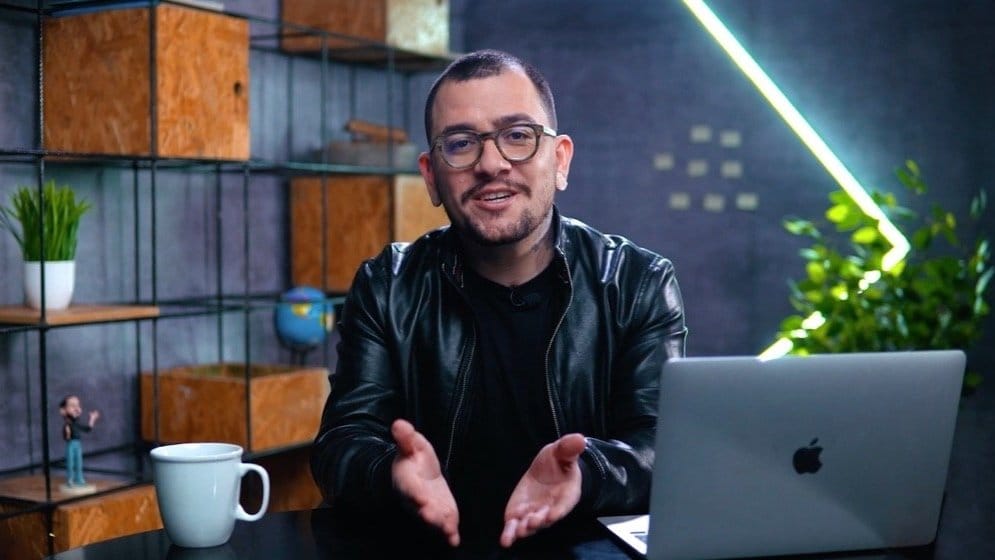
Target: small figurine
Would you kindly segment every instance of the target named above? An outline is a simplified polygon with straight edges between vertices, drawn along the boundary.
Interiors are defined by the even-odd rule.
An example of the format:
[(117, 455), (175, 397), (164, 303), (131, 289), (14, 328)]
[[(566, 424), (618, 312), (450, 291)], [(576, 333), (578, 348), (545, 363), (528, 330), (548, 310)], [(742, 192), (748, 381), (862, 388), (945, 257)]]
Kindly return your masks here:
[(83, 478), (83, 458), (81, 440), (81, 433), (91, 431), (100, 414), (97, 410), (89, 411), (88, 422), (84, 424), (79, 420), (82, 413), (82, 409), (79, 397), (75, 395), (68, 395), (60, 401), (59, 410), (65, 421), (63, 428), (63, 437), (66, 442), (66, 451), (65, 456), (67, 475), (66, 484), (62, 487), (62, 491), (77, 493), (95, 491), (94, 485), (88, 485)]

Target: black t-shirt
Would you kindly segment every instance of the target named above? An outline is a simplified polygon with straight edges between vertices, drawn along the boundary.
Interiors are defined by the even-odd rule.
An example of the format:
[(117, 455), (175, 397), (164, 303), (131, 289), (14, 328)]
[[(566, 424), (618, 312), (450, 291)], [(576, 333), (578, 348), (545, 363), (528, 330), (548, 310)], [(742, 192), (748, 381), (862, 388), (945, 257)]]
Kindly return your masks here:
[(468, 403), (468, 426), (464, 437), (458, 441), (450, 474), (451, 484), (459, 509), (461, 538), (470, 542), (496, 542), (503, 524), (504, 510), (512, 491), (541, 448), (556, 439), (546, 382), (545, 359), (551, 333), (562, 307), (556, 291), (557, 277), (554, 266), (550, 265), (535, 278), (518, 287), (509, 288), (490, 281), (469, 270), (465, 276), (468, 296), (476, 319), (477, 338)]

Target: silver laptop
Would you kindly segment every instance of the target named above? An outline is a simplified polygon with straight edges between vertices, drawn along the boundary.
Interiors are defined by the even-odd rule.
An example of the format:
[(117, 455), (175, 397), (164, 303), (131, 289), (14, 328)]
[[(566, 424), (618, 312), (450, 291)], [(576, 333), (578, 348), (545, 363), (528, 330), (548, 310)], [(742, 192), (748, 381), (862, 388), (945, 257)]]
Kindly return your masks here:
[(927, 544), (935, 539), (945, 485), (965, 364), (964, 352), (954, 350), (820, 355), (762, 360), (755, 357), (680, 358), (666, 362), (661, 379), (655, 462), (649, 516), (606, 517), (600, 520), (622, 540), (651, 560), (738, 557), (892, 548)]

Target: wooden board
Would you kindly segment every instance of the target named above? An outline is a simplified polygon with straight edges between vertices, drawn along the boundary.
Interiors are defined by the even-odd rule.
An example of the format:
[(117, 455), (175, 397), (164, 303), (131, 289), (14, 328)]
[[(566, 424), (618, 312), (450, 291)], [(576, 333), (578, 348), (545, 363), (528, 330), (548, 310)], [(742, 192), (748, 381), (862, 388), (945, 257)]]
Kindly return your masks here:
[[(250, 406), (247, 419), (245, 365), (228, 363), (179, 367), (158, 373), (158, 395), (154, 395), (155, 379), (151, 372), (143, 372), (140, 379), (142, 436), (144, 440), (165, 443), (212, 441), (235, 443), (250, 451), (258, 452), (276, 448), (310, 443), (317, 432), (322, 411), (329, 392), (328, 371), (324, 368), (253, 364), (250, 371), (249, 392)], [(247, 433), (251, 426), (251, 443)]]
[(154, 489), (150, 483), (141, 486), (89, 499), (62, 505), (57, 508), (53, 520), (53, 531), (55, 535), (55, 548), (60, 551), (83, 546), (87, 544), (130, 534), (160, 529), (162, 525)]
[(449, 51), (449, 7), (448, 0), (387, 0), (386, 15), (386, 38), (385, 42), (389, 45), (420, 52), (442, 55)]
[(448, 224), (449, 220), (443, 208), (433, 206), (427, 192), (424, 181), (420, 175), (397, 175), (393, 187), (393, 241), (411, 242), (426, 232)]
[[(143, 484), (132, 488), (59, 505), (52, 512), (52, 540), (55, 551), (59, 552), (91, 543), (135, 533), (159, 529), (163, 526), (156, 502), (154, 489), (151, 484)], [(40, 558), (48, 554), (46, 512), (36, 511), (0, 520), (0, 558), (23, 559)], [(44, 491), (43, 474), (0, 480), (0, 488), (16, 483)], [(0, 513), (15, 513), (25, 508), (10, 502), (0, 502)], [(113, 483), (94, 479), (92, 482), (102, 489)]]
[[(41, 512), (33, 512), (0, 520), (0, 559), (24, 559), (33, 560), (42, 558), (48, 555), (48, 545), (45, 536), (47, 532), (45, 514)], [(0, 514), (15, 513), (23, 509), (19, 507), (0, 502)]]
[[(72, 305), (64, 310), (49, 310), (46, 315), (46, 325), (64, 325), (81, 324), (102, 321), (129, 320), (155, 317), (159, 315), (159, 307), (151, 306), (82, 305)], [(0, 306), (0, 323), (34, 325), (41, 324), (41, 314), (39, 310), (21, 306)]]
[[(390, 241), (411, 241), (428, 231), (449, 223), (443, 208), (432, 206), (421, 175), (398, 174), (392, 177), (375, 175), (346, 175), (325, 177), (325, 216), (322, 215), (322, 177), (298, 177), (291, 180), (291, 264), (292, 280), (295, 285), (308, 285), (339, 293), (347, 292), (362, 261), (376, 256)], [(328, 248), (324, 260), (321, 251), (323, 244)]]
[[(45, 113), (44, 144), (49, 150), (125, 154), (149, 154), (150, 122), (148, 115), (150, 96), (148, 63), (149, 43), (147, 11), (143, 10), (122, 10), (86, 14), (72, 17), (46, 19), (43, 26), (45, 48), (43, 54)], [(129, 84), (124, 88), (124, 79), (129, 77)]]
[[(252, 460), (267, 470), (271, 481), (271, 492), (268, 512), (304, 510), (313, 509), (321, 504), (322, 498), (310, 471), (310, 460), (311, 446)], [(261, 500), (261, 487), (256, 476), (250, 475), (243, 479), (241, 502), (248, 512), (256, 511)]]
[[(449, 37), (449, 0), (282, 0), (282, 17), (284, 21), (352, 37), (367, 39), (371, 41), (417, 52), (444, 55), (448, 53)], [(284, 49), (293, 52), (319, 52), (322, 47), (322, 39), (320, 35), (299, 36), (299, 32), (287, 27), (281, 43)], [(328, 49), (362, 49), (363, 45), (353, 40), (329, 37)]]
[[(376, 175), (346, 175), (324, 177), (298, 177), (291, 180), (291, 274), (294, 285), (307, 285), (333, 292), (343, 293), (347, 291), (360, 264), (379, 253), (388, 242), (390, 235), (390, 206), (389, 177)], [(321, 257), (323, 245), (327, 247), (325, 258)], [(325, 190), (324, 205), (322, 194)]]
[[(44, 147), (49, 150), (122, 155), (150, 155), (152, 151), (151, 85), (149, 8), (134, 8), (44, 19), (43, 83), (45, 104)], [(248, 92), (248, 22), (243, 19), (178, 6), (160, 5), (156, 9), (156, 62), (157, 144), (159, 156), (244, 160), (249, 157)]]
[(186, 156), (242, 160), (248, 159), (250, 150), (249, 113), (249, 25), (247, 20), (180, 7), (161, 5), (157, 8), (159, 16), (157, 24), (160, 35), (169, 40), (160, 40), (157, 44), (159, 74), (158, 89), (159, 155), (169, 157)]

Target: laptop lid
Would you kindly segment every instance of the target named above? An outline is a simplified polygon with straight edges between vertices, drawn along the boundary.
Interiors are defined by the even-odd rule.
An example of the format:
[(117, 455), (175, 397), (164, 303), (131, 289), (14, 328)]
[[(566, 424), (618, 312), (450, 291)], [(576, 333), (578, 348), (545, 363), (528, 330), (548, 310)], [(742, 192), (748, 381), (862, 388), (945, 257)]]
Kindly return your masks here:
[(720, 558), (888, 548), (926, 544), (935, 539), (946, 478), (965, 363), (964, 353), (958, 350), (820, 355), (763, 360), (753, 357), (674, 358), (665, 364), (661, 380), (655, 463), (646, 554), (651, 559)]

